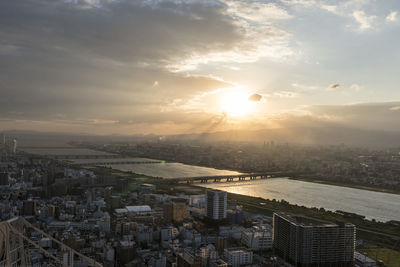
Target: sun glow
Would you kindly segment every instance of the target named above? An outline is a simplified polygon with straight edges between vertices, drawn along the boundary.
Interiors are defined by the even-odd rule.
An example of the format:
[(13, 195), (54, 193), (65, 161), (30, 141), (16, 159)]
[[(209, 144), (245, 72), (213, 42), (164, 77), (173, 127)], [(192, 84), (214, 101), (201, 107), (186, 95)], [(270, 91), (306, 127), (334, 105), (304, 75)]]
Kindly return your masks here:
[(245, 92), (240, 90), (238, 90), (231, 92), (226, 92), (228, 93), (222, 95), (221, 99), (221, 103), (220, 103), (222, 111), (225, 112), (229, 116), (238, 117), (242, 117), (250, 114), (253, 113), (254, 109), (254, 102), (251, 101), (247, 98), (249, 98), (249, 94)]

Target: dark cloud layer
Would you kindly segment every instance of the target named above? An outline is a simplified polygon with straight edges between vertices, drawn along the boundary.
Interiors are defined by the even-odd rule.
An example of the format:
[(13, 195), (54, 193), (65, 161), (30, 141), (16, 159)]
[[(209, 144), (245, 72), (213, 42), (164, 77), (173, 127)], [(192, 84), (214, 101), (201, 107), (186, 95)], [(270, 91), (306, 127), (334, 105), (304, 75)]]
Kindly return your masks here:
[(202, 92), (230, 85), (214, 78), (193, 76), (171, 72), (169, 66), (185, 59), (194, 53), (203, 54), (227, 50), (244, 38), (231, 17), (225, 14), (225, 5), (208, 2), (191, 2), (177, 4), (172, 1), (99, 1), (94, 7), (83, 1), (35, 0), (17, 1), (5, 0), (0, 2), (0, 88), (1, 92), (0, 109), (2, 119), (48, 120), (61, 118), (71, 120), (94, 118), (122, 121), (151, 121), (155, 115), (176, 99), (185, 99)]

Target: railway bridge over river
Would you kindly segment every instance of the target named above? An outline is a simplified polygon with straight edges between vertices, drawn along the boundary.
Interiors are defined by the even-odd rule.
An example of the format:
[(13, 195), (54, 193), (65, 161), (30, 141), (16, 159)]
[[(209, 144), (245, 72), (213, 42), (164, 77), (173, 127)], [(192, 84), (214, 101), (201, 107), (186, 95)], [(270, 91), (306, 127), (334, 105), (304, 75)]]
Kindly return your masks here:
[(216, 182), (225, 182), (242, 181), (246, 181), (265, 179), (280, 177), (289, 177), (293, 176), (293, 173), (285, 172), (265, 172), (261, 173), (243, 173), (227, 175), (205, 176), (191, 177), (187, 177), (169, 178), (165, 180), (182, 183), (192, 183), (197, 182), (201, 183)]

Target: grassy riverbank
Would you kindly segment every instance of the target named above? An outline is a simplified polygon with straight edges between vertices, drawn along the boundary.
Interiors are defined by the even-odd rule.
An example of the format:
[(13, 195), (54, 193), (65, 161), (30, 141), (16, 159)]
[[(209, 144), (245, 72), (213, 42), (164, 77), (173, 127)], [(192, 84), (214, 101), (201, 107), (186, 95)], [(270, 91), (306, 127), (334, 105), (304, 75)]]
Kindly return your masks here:
[(386, 266), (395, 267), (400, 267), (400, 252), (386, 248), (382, 248), (373, 246), (367, 246), (358, 249), (359, 252), (364, 254), (376, 261), (377, 261), (381, 260)]

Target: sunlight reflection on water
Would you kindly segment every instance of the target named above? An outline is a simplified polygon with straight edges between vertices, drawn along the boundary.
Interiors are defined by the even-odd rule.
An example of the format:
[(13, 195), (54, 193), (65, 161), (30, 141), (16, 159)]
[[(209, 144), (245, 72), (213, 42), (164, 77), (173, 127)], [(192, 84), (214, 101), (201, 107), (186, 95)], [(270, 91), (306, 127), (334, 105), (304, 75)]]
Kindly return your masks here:
[(375, 219), (381, 221), (396, 220), (400, 220), (400, 195), (369, 191), (364, 190), (313, 183), (287, 179), (288, 178), (275, 178), (268, 180), (262, 180), (247, 182), (219, 183), (201, 184), (201, 186), (218, 189), (234, 193), (269, 199), (284, 200), (294, 204), (310, 207), (322, 207), (329, 210), (341, 210), (364, 215), (369, 219)]

